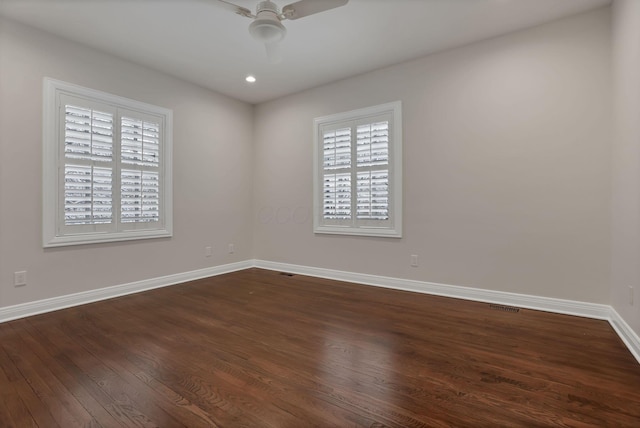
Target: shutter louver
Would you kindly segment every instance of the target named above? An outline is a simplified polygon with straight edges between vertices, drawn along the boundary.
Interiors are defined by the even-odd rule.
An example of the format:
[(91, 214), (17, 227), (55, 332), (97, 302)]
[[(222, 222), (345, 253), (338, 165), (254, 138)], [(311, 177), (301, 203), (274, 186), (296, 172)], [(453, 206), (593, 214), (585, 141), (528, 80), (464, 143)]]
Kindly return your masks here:
[(65, 157), (68, 159), (76, 159), (108, 162), (112, 162), (113, 142), (113, 117), (110, 113), (105, 113), (89, 109), (67, 105), (65, 108)]
[(121, 170), (121, 223), (146, 222), (155, 222), (159, 221), (160, 195), (159, 188), (159, 174), (155, 172), (128, 170)]
[(349, 168), (351, 165), (351, 128), (346, 128), (325, 133), (323, 142), (324, 152), (324, 169), (329, 170), (343, 168)]
[(121, 159), (122, 163), (142, 166), (159, 167), (159, 139), (160, 129), (159, 124), (126, 117), (122, 117), (121, 122)]
[(112, 171), (111, 164), (113, 160), (113, 114), (70, 105), (65, 105), (65, 145), (64, 154), (65, 158), (64, 181), (64, 213), (65, 225), (91, 225), (112, 223)]
[(160, 158), (160, 124), (123, 116), (121, 120), (121, 162), (130, 168), (121, 170), (121, 223), (147, 223), (160, 221), (160, 176), (159, 172)]
[(324, 184), (323, 189), (324, 193), (323, 204), (323, 215), (325, 219), (344, 220), (351, 219), (351, 173), (344, 173), (342, 174), (324, 174)]
[(90, 224), (104, 224), (111, 223), (112, 217), (112, 172), (110, 168), (101, 168), (89, 166), (76, 166), (66, 165), (65, 170), (65, 224), (69, 225)]
[(370, 166), (387, 165), (389, 161), (389, 131), (388, 122), (383, 122), (375, 123), (357, 126), (357, 166), (360, 167)]
[(389, 220), (389, 193), (388, 170), (381, 170), (379, 171), (374, 171), (358, 172), (357, 177), (357, 218), (363, 220)]

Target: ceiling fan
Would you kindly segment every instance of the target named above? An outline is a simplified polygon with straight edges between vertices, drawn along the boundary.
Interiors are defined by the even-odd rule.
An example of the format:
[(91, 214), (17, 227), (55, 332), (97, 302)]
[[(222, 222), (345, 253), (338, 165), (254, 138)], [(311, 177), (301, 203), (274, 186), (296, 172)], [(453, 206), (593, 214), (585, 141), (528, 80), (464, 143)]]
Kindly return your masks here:
[(242, 16), (253, 19), (253, 21), (249, 26), (249, 31), (253, 38), (264, 44), (267, 52), (267, 58), (270, 63), (277, 63), (281, 61), (281, 57), (279, 49), (279, 42), (286, 36), (286, 29), (281, 21), (289, 19), (294, 20), (342, 6), (348, 3), (349, 0), (301, 0), (284, 6), (281, 11), (276, 4), (269, 0), (261, 1), (257, 6), (255, 15), (248, 9), (225, 0), (217, 0), (217, 4)]

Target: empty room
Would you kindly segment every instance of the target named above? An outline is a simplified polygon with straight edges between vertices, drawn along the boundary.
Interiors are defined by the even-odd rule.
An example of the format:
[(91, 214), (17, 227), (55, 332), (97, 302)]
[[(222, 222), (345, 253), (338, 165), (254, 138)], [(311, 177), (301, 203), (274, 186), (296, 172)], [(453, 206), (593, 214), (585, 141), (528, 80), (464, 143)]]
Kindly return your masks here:
[(0, 0), (0, 427), (640, 427), (640, 0), (298, 0)]

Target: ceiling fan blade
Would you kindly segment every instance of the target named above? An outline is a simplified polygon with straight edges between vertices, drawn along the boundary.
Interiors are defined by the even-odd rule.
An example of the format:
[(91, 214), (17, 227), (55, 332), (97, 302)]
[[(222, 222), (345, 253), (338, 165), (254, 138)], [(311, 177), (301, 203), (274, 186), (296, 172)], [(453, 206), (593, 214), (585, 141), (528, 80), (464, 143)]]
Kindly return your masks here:
[(282, 54), (280, 44), (279, 42), (273, 42), (269, 43), (265, 43), (265, 46), (267, 55), (267, 59), (268, 63), (273, 64), (279, 64), (282, 60)]
[(282, 15), (287, 19), (293, 20), (328, 10), (346, 5), (349, 0), (302, 0), (291, 4), (287, 5), (282, 8)]
[(250, 18), (256, 18), (249, 9), (242, 7), (228, 1), (224, 0), (217, 0), (216, 4), (239, 15)]

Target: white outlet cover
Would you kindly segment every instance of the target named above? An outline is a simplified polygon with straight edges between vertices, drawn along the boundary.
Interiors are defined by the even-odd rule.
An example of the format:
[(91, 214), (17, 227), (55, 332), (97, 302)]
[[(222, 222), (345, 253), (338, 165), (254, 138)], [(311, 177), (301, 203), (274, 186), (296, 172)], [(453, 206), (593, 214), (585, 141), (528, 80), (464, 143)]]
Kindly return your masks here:
[(25, 271), (17, 271), (19, 272), (14, 272), (14, 286), (22, 286), (26, 285), (27, 281), (27, 272)]

